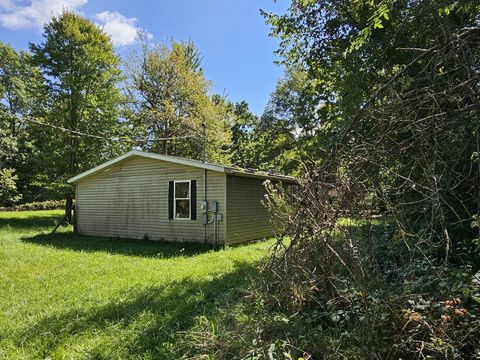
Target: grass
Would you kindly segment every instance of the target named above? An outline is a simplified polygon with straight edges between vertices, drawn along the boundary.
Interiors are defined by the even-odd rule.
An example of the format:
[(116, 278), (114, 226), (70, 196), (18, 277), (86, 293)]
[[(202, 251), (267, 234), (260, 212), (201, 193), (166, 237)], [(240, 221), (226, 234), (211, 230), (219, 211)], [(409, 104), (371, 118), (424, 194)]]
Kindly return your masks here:
[(177, 359), (183, 356), (195, 357), (199, 354), (188, 346), (189, 332), (199, 322), (231, 311), (243, 296), (242, 290), (250, 277), (257, 272), (256, 265), (267, 252), (271, 242), (261, 242), (218, 251), (191, 244), (161, 243), (137, 240), (123, 240), (75, 236), (69, 227), (54, 235), (48, 234), (61, 216), (61, 211), (0, 212), (0, 359), (73, 358), (77, 359), (130, 358), (147, 358)]

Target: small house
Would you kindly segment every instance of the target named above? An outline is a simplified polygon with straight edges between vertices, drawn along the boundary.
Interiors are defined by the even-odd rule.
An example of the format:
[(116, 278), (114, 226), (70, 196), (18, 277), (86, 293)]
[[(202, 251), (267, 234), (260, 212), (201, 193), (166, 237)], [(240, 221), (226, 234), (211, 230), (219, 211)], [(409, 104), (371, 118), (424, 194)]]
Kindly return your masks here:
[(173, 241), (200, 242), (221, 245), (238, 243), (273, 236), (269, 210), (263, 206), (262, 200), (266, 193), (263, 183), (265, 179), (290, 184), (296, 183), (295, 178), (226, 166), (178, 157), (144, 152), (134, 150), (71, 178), (69, 182), (74, 184), (76, 189), (75, 206), (75, 231), (81, 235)]

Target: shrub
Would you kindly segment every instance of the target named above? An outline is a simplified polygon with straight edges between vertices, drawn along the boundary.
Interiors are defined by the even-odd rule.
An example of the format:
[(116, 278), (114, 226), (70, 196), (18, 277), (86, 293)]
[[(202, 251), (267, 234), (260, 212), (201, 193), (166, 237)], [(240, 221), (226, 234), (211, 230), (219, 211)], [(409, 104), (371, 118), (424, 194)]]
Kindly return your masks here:
[(24, 211), (47, 210), (51, 210), (60, 209), (64, 208), (65, 204), (65, 200), (49, 200), (47, 201), (37, 202), (33, 202), (21, 204), (10, 207), (4, 208), (0, 208), (1, 211)]
[(4, 169), (0, 169), (0, 203), (7, 206), (11, 206), (17, 203), (23, 196), (19, 193), (17, 189), (17, 183), (18, 177), (15, 173), (15, 169), (6, 168)]

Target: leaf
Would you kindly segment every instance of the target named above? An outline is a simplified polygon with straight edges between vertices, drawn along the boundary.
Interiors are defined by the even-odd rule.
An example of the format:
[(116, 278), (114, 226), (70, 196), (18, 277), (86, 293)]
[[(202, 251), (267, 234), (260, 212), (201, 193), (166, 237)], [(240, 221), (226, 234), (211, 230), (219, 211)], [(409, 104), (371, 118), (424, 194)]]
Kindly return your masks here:
[(314, 3), (314, 0), (301, 0), (301, 5), (302, 7), (306, 7)]

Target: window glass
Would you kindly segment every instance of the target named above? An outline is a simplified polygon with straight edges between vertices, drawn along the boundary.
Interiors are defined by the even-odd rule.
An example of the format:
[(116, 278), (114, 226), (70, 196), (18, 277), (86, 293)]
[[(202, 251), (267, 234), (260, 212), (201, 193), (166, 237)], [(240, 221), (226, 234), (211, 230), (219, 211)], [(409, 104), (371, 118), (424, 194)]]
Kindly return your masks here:
[(189, 182), (178, 182), (176, 183), (175, 184), (175, 197), (178, 198), (188, 199), (189, 197)]
[(175, 219), (190, 219), (190, 181), (182, 181), (180, 182), (175, 182), (174, 200), (174, 204), (175, 208), (174, 211), (175, 215)]
[(180, 219), (186, 219), (190, 218), (190, 201), (188, 200), (176, 200), (176, 211), (175, 218)]

